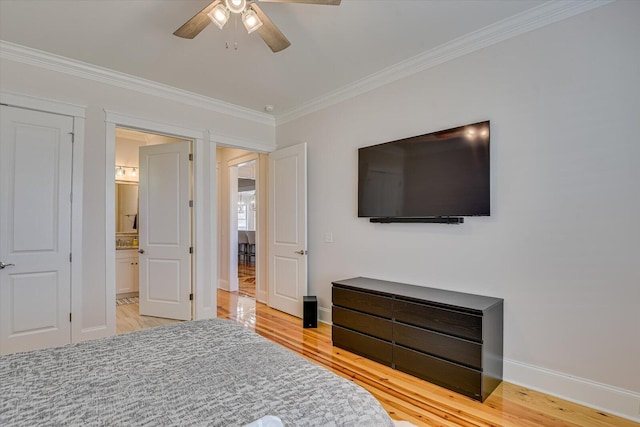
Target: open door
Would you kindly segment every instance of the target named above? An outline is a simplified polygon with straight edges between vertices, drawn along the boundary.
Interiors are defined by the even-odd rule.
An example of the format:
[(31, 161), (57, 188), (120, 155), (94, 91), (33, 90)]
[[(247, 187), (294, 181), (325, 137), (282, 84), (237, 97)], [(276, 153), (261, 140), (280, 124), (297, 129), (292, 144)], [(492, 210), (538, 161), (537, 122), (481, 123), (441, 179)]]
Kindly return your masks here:
[(190, 189), (191, 175), (189, 155), (191, 150), (191, 141), (183, 141), (172, 143), (140, 147), (139, 217), (139, 300), (140, 314), (173, 319), (191, 320), (191, 226)]
[(296, 145), (272, 152), (269, 161), (269, 241), (269, 306), (298, 317), (302, 317), (303, 307), (303, 296), (307, 295), (308, 266), (307, 259), (307, 150), (306, 143)]

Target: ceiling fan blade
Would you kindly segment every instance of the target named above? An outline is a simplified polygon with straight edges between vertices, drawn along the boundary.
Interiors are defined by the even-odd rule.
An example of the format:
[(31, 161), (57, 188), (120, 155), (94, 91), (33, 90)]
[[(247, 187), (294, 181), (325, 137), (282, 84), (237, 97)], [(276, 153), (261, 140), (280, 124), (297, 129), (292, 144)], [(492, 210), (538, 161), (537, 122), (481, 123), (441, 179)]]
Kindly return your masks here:
[(256, 3), (252, 3), (249, 7), (255, 11), (263, 25), (256, 30), (261, 37), (274, 53), (281, 51), (290, 46), (290, 42), (283, 34), (264, 13)]
[(200, 33), (205, 27), (211, 23), (210, 19), (207, 15), (217, 4), (221, 3), (221, 0), (215, 0), (191, 18), (177, 30), (173, 34), (179, 37), (192, 39)]
[(341, 1), (342, 0), (259, 0), (257, 1), (265, 2), (288, 3), (303, 3), (310, 4), (331, 5), (340, 5)]

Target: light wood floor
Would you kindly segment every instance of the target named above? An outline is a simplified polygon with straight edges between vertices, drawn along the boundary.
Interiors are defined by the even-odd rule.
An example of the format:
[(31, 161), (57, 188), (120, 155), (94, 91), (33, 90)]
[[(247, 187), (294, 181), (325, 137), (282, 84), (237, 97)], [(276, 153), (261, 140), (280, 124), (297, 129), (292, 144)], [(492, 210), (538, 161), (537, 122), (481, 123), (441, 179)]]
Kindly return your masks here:
[(249, 297), (254, 298), (256, 297), (256, 286), (255, 265), (255, 261), (251, 262), (250, 260), (241, 262), (238, 265), (238, 280), (239, 288), (237, 293), (240, 295)]
[(119, 334), (126, 333), (148, 328), (179, 322), (178, 320), (159, 318), (148, 316), (139, 316), (139, 304), (116, 305), (116, 333)]
[[(231, 319), (267, 338), (338, 374), (364, 387), (376, 397), (392, 418), (408, 421), (418, 426), (507, 426), (522, 427), (543, 426), (547, 427), (628, 426), (640, 426), (636, 423), (541, 393), (503, 382), (483, 404), (338, 348), (331, 346), (331, 327), (320, 323), (318, 329), (303, 329), (301, 320), (270, 308), (249, 298), (223, 291), (218, 291), (218, 317)], [(117, 306), (117, 328), (120, 333), (171, 323), (175, 321), (137, 315), (137, 304)]]

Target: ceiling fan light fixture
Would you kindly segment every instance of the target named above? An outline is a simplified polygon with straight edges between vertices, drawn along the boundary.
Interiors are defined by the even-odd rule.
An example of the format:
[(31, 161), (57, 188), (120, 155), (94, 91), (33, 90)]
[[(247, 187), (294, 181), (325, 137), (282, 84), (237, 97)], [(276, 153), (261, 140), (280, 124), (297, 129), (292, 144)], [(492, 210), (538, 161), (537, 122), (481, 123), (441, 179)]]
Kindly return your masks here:
[(225, 0), (225, 3), (228, 9), (229, 10), (234, 13), (241, 13), (245, 10), (246, 6), (246, 0)]
[(215, 24), (221, 29), (222, 29), (228, 20), (230, 15), (228, 8), (221, 4), (217, 4), (207, 15), (211, 20)]
[(263, 24), (254, 10), (249, 7), (243, 14), (242, 19), (243, 23), (249, 34), (261, 27)]

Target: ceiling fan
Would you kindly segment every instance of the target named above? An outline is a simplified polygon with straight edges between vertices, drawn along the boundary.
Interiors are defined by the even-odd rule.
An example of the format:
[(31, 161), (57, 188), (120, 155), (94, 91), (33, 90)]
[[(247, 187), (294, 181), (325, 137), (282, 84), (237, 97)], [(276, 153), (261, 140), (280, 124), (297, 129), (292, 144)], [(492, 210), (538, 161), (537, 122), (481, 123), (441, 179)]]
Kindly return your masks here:
[[(255, 1), (247, 0), (215, 0), (190, 19), (172, 34), (180, 37), (192, 39), (200, 33), (209, 23), (214, 22), (221, 30), (229, 19), (231, 13), (241, 15), (243, 24), (249, 33), (257, 32), (274, 53), (281, 51), (290, 46), (290, 42), (265, 14)], [(287, 3), (302, 3), (328, 5), (339, 5), (342, 0), (258, 0), (264, 2)]]

